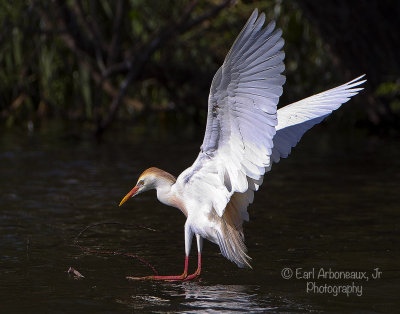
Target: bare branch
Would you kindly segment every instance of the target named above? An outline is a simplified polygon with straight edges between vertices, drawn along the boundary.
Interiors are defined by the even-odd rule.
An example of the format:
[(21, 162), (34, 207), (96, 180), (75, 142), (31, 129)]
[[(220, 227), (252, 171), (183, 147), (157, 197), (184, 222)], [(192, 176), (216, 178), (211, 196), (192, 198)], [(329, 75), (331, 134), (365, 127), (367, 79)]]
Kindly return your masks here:
[(114, 251), (97, 250), (88, 248), (83, 246), (78, 243), (78, 239), (82, 236), (82, 234), (91, 229), (100, 225), (111, 225), (109, 224), (117, 225), (121, 225), (139, 228), (148, 230), (152, 231), (156, 231), (154, 229), (137, 225), (128, 224), (124, 224), (116, 222), (106, 222), (104, 223), (98, 223), (90, 225), (85, 228), (81, 231), (79, 233), (74, 239), (74, 245), (83, 251), (83, 252), (88, 253), (100, 255), (105, 255), (124, 256), (137, 259), (139, 261), (143, 264), (152, 269), (152, 270), (158, 276), (158, 272), (154, 266), (150, 263), (140, 256), (136, 254), (122, 252)]
[(92, 18), (88, 19), (84, 16), (84, 12), (82, 4), (80, 0), (75, 0), (75, 5), (72, 6), (74, 12), (79, 18), (85, 29), (89, 32), (90, 36), (90, 40), (95, 49), (95, 54), (98, 65), (102, 72), (104, 72), (106, 67), (103, 60), (103, 56), (107, 50), (106, 49), (106, 44), (97, 27), (95, 27)]
[(108, 67), (112, 65), (116, 56), (118, 53), (118, 46), (120, 39), (121, 27), (122, 25), (125, 2), (124, 0), (118, 0), (117, 2), (116, 0), (116, 5), (115, 16), (113, 26), (113, 33), (110, 46), (109, 45), (108, 54), (107, 65)]
[(214, 17), (219, 14), (222, 10), (223, 9), (234, 4), (237, 1), (233, 0), (225, 0), (197, 18), (192, 20), (187, 23), (182, 25), (180, 29), (180, 33), (186, 32), (186, 31), (203, 22), (204, 21)]
[[(112, 122), (129, 85), (134, 79), (136, 79), (153, 53), (174, 36), (187, 31), (203, 21), (216, 15), (224, 8), (234, 3), (232, 0), (226, 0), (217, 5), (198, 18), (189, 22), (188, 23), (190, 17), (198, 2), (198, 0), (192, 0), (183, 11), (184, 12), (180, 20), (159, 33), (150, 40), (143, 50), (140, 50), (138, 55), (132, 57), (132, 59), (125, 63), (129, 71), (120, 88), (119, 94), (115, 96), (110, 106), (107, 117), (98, 124), (95, 134), (97, 137), (101, 136), (104, 131)], [(123, 67), (118, 68), (123, 70)]]

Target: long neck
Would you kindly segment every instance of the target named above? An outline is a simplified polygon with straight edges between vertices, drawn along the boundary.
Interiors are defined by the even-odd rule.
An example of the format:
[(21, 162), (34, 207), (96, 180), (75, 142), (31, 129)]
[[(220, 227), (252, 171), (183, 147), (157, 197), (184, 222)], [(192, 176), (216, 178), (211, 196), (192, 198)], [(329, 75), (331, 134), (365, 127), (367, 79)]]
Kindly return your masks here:
[(169, 201), (170, 198), (172, 193), (172, 186), (175, 184), (172, 181), (161, 178), (157, 178), (157, 182), (155, 186), (155, 188), (157, 192), (157, 197), (159, 201), (167, 205), (172, 206)]
[(158, 175), (156, 181), (155, 188), (157, 192), (157, 197), (160, 202), (166, 205), (174, 207), (180, 209), (187, 217), (187, 212), (185, 207), (181, 199), (177, 194), (174, 188), (175, 180), (171, 180), (171, 177), (174, 178), (171, 174), (165, 173), (169, 176)]

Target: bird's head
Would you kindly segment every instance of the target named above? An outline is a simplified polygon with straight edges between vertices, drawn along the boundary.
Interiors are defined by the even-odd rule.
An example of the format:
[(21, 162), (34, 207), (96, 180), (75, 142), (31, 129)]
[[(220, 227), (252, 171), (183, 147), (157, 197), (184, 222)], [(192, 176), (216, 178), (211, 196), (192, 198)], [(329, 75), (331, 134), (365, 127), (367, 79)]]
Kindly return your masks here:
[(162, 182), (169, 181), (172, 183), (174, 183), (176, 179), (168, 173), (160, 169), (152, 167), (144, 171), (140, 176), (136, 184), (132, 189), (122, 200), (119, 205), (120, 207), (124, 203), (130, 198), (148, 190), (156, 189)]

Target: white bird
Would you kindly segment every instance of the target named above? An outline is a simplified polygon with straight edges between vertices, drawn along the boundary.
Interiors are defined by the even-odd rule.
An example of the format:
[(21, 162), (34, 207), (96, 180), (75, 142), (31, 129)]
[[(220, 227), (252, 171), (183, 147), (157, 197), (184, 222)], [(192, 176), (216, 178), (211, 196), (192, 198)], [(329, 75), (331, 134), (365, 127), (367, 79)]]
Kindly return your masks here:
[[(365, 82), (361, 76), (345, 84), (307, 98), (277, 110), (277, 105), (285, 79), (282, 73), (285, 67), (283, 62), (284, 58), (282, 32), (272, 21), (264, 29), (265, 15), (256, 9), (236, 39), (223, 64), (216, 73), (212, 82), (208, 102), (208, 114), (205, 135), (199, 154), (193, 165), (184, 171), (176, 179), (173, 175), (154, 167), (147, 169), (139, 178), (136, 185), (121, 201), (120, 206), (128, 199), (148, 190), (156, 189), (158, 200), (164, 204), (178, 208), (187, 218), (184, 229), (185, 245), (185, 264), (183, 274), (175, 276), (126, 277), (130, 279), (180, 280), (193, 279), (200, 275), (202, 243), (203, 238), (219, 245), (222, 255), (240, 267), (250, 266), (242, 228), (243, 222), (250, 219), (246, 208), (253, 202), (254, 194), (262, 183), (264, 174), (271, 170), (272, 163), (286, 157), (308, 129), (321, 121), (362, 89), (356, 87)], [(197, 271), (188, 276), (188, 264), (193, 234), (197, 238), (198, 261)]]

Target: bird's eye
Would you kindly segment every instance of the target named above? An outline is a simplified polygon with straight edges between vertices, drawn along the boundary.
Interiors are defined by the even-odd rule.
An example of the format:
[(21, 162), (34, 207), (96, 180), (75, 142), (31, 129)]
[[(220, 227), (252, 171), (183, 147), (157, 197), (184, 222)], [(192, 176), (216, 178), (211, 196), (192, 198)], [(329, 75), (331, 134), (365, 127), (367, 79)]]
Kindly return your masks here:
[(137, 185), (140, 186), (142, 186), (144, 183), (144, 181), (142, 180), (140, 180)]

